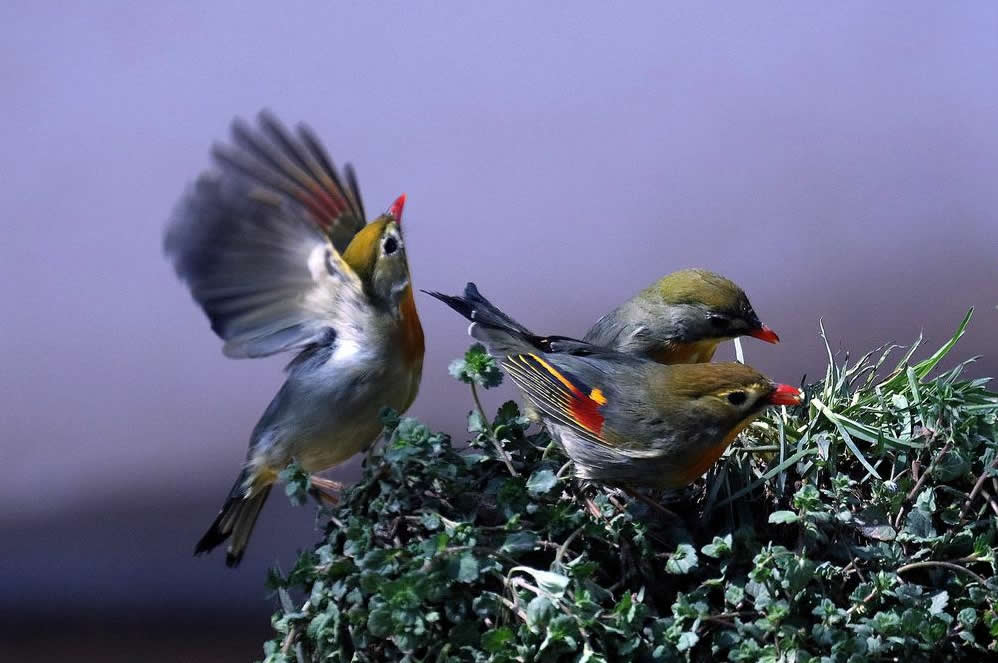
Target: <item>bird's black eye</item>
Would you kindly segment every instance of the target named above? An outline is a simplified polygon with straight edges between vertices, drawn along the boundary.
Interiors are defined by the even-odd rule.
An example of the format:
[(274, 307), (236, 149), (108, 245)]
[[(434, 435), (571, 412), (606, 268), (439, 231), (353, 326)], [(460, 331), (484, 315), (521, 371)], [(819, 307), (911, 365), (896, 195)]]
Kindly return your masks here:
[(726, 329), (729, 325), (731, 321), (727, 318), (722, 316), (714, 315), (709, 318), (711, 326), (717, 329)]
[(386, 255), (390, 255), (396, 252), (398, 248), (398, 242), (396, 238), (390, 236), (385, 239), (383, 247), (384, 252)]
[(746, 392), (740, 391), (735, 391), (727, 394), (727, 399), (732, 405), (739, 406), (745, 403), (747, 396)]

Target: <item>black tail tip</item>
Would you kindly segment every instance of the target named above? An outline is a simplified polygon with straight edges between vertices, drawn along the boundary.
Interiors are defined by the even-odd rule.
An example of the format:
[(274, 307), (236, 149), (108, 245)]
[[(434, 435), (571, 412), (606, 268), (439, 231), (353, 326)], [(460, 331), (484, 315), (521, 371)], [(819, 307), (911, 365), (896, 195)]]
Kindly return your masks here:
[[(200, 556), (208, 553), (225, 541), (228, 537), (220, 534), (217, 530), (211, 529), (196, 545), (194, 551), (194, 556)], [(243, 551), (235, 552), (230, 550), (226, 552), (225, 563), (227, 567), (234, 568), (239, 565), (243, 557)]]
[(228, 538), (228, 534), (222, 533), (217, 526), (217, 522), (213, 524), (197, 543), (194, 550), (194, 555), (197, 556), (209, 552), (224, 542)]

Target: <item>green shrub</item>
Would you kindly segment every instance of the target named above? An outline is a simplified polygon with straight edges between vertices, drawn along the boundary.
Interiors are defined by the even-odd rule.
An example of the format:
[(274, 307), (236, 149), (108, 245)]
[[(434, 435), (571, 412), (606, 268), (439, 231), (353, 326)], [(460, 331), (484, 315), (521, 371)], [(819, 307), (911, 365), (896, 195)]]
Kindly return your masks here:
[[(610, 487), (578, 484), (561, 450), (543, 433), (530, 431), (515, 402), (504, 403), (490, 422), (483, 415), (476, 387), (494, 385), (502, 378), (479, 346), (451, 367), (452, 374), (471, 384), (477, 406), (469, 417), (470, 445), (462, 449), (413, 419), (386, 415), (386, 444), (368, 457), (361, 481), (344, 491), (337, 506), (320, 510), (324, 536), (285, 576), (275, 570), (270, 580), (281, 601), (273, 620), (277, 637), (265, 645), (266, 661), (711, 661), (859, 661), (980, 660), (994, 655), (998, 625), (994, 543), (998, 513), (997, 395), (985, 389), (986, 380), (962, 380), (963, 363), (936, 378), (928, 376), (965, 330), (969, 314), (952, 340), (926, 360), (910, 364), (917, 342), (888, 373), (886, 362), (894, 347), (838, 364), (829, 349), (825, 379), (806, 387), (807, 403), (791, 410), (773, 411), (752, 425), (708, 475), (664, 505), (679, 515), (675, 519)], [(290, 473), (289, 494), (302, 494), (308, 478)], [(587, 511), (585, 498), (597, 507), (598, 518)]]

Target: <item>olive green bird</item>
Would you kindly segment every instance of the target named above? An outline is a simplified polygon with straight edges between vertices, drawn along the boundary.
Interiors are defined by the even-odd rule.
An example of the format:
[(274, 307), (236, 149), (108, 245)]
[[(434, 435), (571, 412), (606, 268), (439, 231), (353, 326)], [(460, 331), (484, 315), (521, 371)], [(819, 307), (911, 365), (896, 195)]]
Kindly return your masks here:
[(637, 354), (623, 353), (565, 337), (538, 337), (490, 303), (470, 282), (463, 297), (428, 292), (473, 322), (468, 333), (485, 344), (526, 398), (548, 431), (572, 459), (577, 477), (633, 487), (680, 488), (696, 480), (720, 457), (742, 429), (771, 405), (798, 405), (801, 393), (791, 385), (777, 384), (750, 367), (739, 363), (703, 363), (664, 365)]
[(662, 364), (675, 364), (709, 362), (721, 342), (745, 335), (771, 343), (780, 342), (777, 334), (759, 320), (745, 293), (737, 284), (718, 274), (703, 269), (685, 269), (667, 275), (599, 319), (582, 339), (587, 342), (626, 353), (639, 354)]

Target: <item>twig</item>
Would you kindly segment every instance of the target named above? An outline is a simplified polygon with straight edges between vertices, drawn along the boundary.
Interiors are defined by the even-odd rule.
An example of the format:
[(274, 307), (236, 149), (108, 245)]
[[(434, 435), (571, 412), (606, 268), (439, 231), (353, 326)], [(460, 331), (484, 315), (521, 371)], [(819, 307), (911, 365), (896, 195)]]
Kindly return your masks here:
[[(861, 610), (865, 609), (867, 603), (875, 598), (877, 590), (875, 589), (872, 591), (857, 603), (850, 607), (846, 612), (847, 615), (851, 615), (854, 611)], [(898, 571), (900, 572), (900, 568)]]
[(666, 516), (674, 519), (678, 519), (678, 516), (673, 512), (651, 498), (636, 490), (626, 487), (623, 489), (626, 494), (642, 502)]
[(575, 538), (584, 531), (586, 525), (582, 525), (569, 535), (559, 548), (554, 561), (554, 565), (561, 565), (561, 560), (568, 548), (568, 547)]
[[(289, 630), (282, 644), (281, 649), (281, 653), (286, 655), (294, 644), (298, 636), (299, 627), (297, 623), (294, 623)], [(310, 599), (303, 604), (301, 610), (302, 614), (307, 616), (310, 609)]]
[(998, 504), (987, 490), (983, 489), (982, 488), (981, 493), (991, 507), (997, 516), (998, 514)]
[(940, 561), (926, 561), (922, 562), (917, 562), (905, 565), (896, 569), (896, 573), (902, 573), (911, 570), (936, 566), (967, 574), (971, 576), (983, 586), (987, 586), (986, 580), (981, 576), (974, 572), (962, 566), (950, 562)]
[(510, 474), (514, 477), (520, 476), (512, 464), (512, 458), (502, 447), (500, 443), (495, 436), (490, 421), (486, 415), (478, 394), (476, 384), (472, 381), (470, 384), (472, 396), (478, 413), (481, 419), (487, 435), (497, 452), (500, 458), (506, 466)]
[(985, 481), (988, 477), (988, 473), (998, 465), (998, 453), (996, 453), (995, 457), (982, 473), (978, 479), (969, 495), (969, 496), (962, 509), (959, 516), (962, 521), (973, 500), (981, 490)]
[(504, 605), (518, 616), (523, 622), (527, 623), (527, 616), (525, 612), (516, 604), (511, 601), (502, 595), (496, 594), (496, 595)]
[[(929, 465), (921, 475), (906, 497), (906, 501), (910, 500), (914, 497), (934, 468), (939, 460), (952, 447), (953, 441), (951, 438), (933, 458)], [(913, 467), (913, 476), (915, 471)]]
[[(928, 467), (918, 476), (915, 484), (906, 496), (904, 501), (901, 504), (896, 518), (894, 524), (895, 529), (899, 528), (905, 510), (904, 505), (914, 497), (934, 468), (940, 458), (949, 450), (953, 443), (952, 437), (933, 458)], [(913, 478), (917, 472), (917, 468), (913, 462), (912, 469)], [(935, 433), (930, 433), (929, 440)]]

